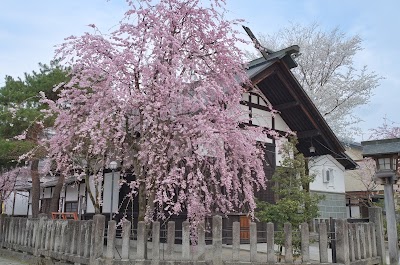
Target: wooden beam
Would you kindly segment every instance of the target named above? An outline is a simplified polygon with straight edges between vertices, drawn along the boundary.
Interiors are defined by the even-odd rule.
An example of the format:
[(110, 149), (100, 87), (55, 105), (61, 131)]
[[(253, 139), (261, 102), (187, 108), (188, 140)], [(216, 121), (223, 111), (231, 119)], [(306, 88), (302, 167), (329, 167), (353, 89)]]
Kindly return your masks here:
[[(281, 82), (285, 84), (285, 85), (288, 89), (290, 94), (294, 97), (297, 102), (300, 102), (299, 95), (294, 91), (293, 90), (293, 84), (288, 80), (285, 78), (292, 77), (285, 74), (282, 72), (277, 72), (277, 75)], [(318, 121), (315, 121), (311, 114), (303, 104), (300, 104), (300, 106), (303, 111), (311, 122), (314, 128), (318, 128), (320, 127), (317, 122)], [(333, 145), (332, 147), (331, 141), (329, 141), (326, 135), (321, 133), (321, 136), (327, 145), (331, 150), (340, 151), (338, 152), (342, 151), (340, 148), (336, 149)], [(286, 72), (291, 73), (289, 69)], [(333, 137), (336, 137), (333, 133), (332, 131)], [(293, 76), (292, 79), (294, 78)]]
[(314, 129), (316, 130), (312, 130), (297, 132), (297, 138), (300, 139), (315, 137), (321, 135), (321, 134), (318, 130)]
[(295, 101), (291, 102), (289, 102), (281, 104), (274, 106), (274, 109), (278, 110), (279, 111), (280, 111), (291, 108), (299, 106), (299, 102)]
[(251, 102), (245, 101), (241, 100), (243, 101), (240, 101), (240, 104), (245, 106), (249, 106), (249, 107), (258, 109), (263, 110), (269, 112), (272, 110), (269, 107), (257, 104)]
[(266, 69), (255, 76), (251, 79), (253, 85), (256, 85), (265, 79), (269, 76), (277, 72), (276, 67), (275, 65), (272, 65)]

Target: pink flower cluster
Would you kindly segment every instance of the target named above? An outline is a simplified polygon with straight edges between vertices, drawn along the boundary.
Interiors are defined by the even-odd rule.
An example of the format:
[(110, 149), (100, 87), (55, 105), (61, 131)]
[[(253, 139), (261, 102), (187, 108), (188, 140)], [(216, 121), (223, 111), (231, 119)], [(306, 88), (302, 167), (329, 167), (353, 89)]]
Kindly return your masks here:
[(186, 211), (190, 221), (195, 225), (213, 212), (225, 213), (238, 211), (252, 215), (255, 209), (254, 190), (265, 186), (266, 181), (263, 166), (264, 153), (256, 144), (255, 139), (261, 139), (262, 130), (258, 128), (239, 128), (239, 118), (244, 114), (238, 105), (245, 87), (252, 86), (246, 75), (242, 60), (243, 54), (235, 45), (243, 41), (232, 26), (240, 21), (227, 21), (224, 17), (224, 2), (216, 0), (203, 7), (198, 0), (129, 1), (129, 9), (117, 30), (107, 35), (101, 35), (98, 31), (78, 37), (69, 37), (60, 47), (57, 54), (71, 67), (71, 81), (60, 90), (60, 99), (55, 102), (43, 98), (50, 106), (51, 114), (57, 114), (55, 125), (56, 134), (50, 141), (50, 155), (57, 163), (57, 169), (69, 173), (75, 170), (88, 170), (92, 174), (97, 175), (114, 159), (121, 161), (121, 171), (131, 171), (136, 164), (137, 181), (130, 184), (134, 197), (137, 193), (139, 178), (144, 182), (148, 204), (154, 203), (155, 208), (148, 212), (147, 219), (164, 218)]

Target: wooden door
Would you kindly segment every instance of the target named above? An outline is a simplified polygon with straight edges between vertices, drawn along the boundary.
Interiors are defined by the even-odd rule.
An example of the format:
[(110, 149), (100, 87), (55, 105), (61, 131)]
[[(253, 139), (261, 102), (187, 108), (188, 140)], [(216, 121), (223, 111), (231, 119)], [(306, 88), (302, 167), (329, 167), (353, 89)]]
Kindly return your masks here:
[(250, 239), (250, 233), (249, 229), (250, 227), (250, 218), (247, 216), (240, 216), (240, 239)]

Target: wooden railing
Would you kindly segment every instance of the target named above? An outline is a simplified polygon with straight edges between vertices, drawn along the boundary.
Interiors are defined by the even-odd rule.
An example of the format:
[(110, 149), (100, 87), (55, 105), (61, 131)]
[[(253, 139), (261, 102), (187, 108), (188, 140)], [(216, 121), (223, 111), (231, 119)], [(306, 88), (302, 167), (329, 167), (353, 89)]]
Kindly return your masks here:
[(75, 220), (79, 220), (77, 212), (65, 212), (61, 213), (57, 212), (52, 212), (51, 215), (53, 220), (60, 219), (66, 220), (70, 219)]

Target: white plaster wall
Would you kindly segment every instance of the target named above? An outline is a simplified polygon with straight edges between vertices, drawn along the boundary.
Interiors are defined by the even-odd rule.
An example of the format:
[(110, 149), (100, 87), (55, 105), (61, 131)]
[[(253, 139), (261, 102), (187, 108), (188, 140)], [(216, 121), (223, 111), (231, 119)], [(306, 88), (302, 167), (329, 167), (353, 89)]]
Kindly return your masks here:
[(281, 166), (282, 159), (283, 159), (282, 155), (280, 151), (280, 147), (284, 144), (288, 142), (288, 139), (284, 138), (280, 138), (282, 139), (276, 140), (276, 145), (275, 149), (276, 157), (275, 155), (276, 161), (276, 166)]
[(272, 116), (270, 112), (263, 110), (255, 108), (252, 108), (252, 124), (257, 125), (263, 127), (272, 128)]
[(75, 184), (67, 185), (66, 188), (66, 194), (65, 201), (78, 201), (78, 184), (74, 183)]
[(43, 189), (42, 198), (51, 198), (52, 196), (52, 188), (48, 187)]
[(15, 191), (17, 192), (12, 192), (10, 196), (5, 202), (5, 212), (7, 215), (11, 215), (12, 213), (13, 204), (14, 200), (14, 195), (15, 193), (15, 198), (14, 215), (26, 215), (28, 210), (29, 196), (29, 192), (19, 191)]
[(86, 196), (86, 184), (84, 183), (80, 183), (79, 186), (80, 187), (79, 190), (79, 195), (82, 196)]
[[(89, 195), (88, 194), (86, 199), (87, 205), (87, 213), (94, 213), (95, 211), (93, 204), (89, 197)], [(93, 178), (92, 176), (90, 177), (89, 178), (89, 185), (91, 190), (93, 194), (93, 196), (95, 196), (95, 192)], [(99, 190), (101, 190), (101, 183), (99, 183), (98, 186), (99, 186)]]
[(29, 199), (28, 200), (29, 202), (28, 201), (29, 208), (28, 206), (29, 209), (28, 216), (32, 216), (32, 209), (31, 205), (30, 206), (29, 204), (31, 204), (32, 201), (32, 197), (30, 192), (29, 194)]
[[(328, 155), (310, 158), (309, 162), (309, 166), (310, 174), (316, 175), (315, 179), (310, 185), (310, 190), (313, 191), (331, 192), (340, 193), (345, 193), (345, 185), (344, 174), (345, 170), (343, 166), (336, 161), (332, 156)], [(329, 169), (333, 169), (333, 181), (326, 183), (323, 180), (323, 172)]]
[(247, 122), (245, 123), (249, 122), (249, 107), (245, 105), (240, 104), (240, 107), (243, 112), (243, 113), (239, 118), (239, 122)]
[(249, 93), (244, 93), (242, 94), (242, 98), (244, 101), (248, 101), (249, 99)]
[(275, 114), (275, 129), (286, 132), (287, 130), (288, 132), (289, 127), (279, 114)]
[[(104, 177), (104, 181), (103, 200), (103, 213), (110, 213), (111, 208), (111, 195), (112, 173), (106, 173)], [(115, 172), (114, 175), (114, 179), (113, 184), (114, 182), (113, 201), (112, 212), (117, 212), (119, 207), (118, 203), (119, 197), (119, 182), (120, 176), (119, 172)]]

